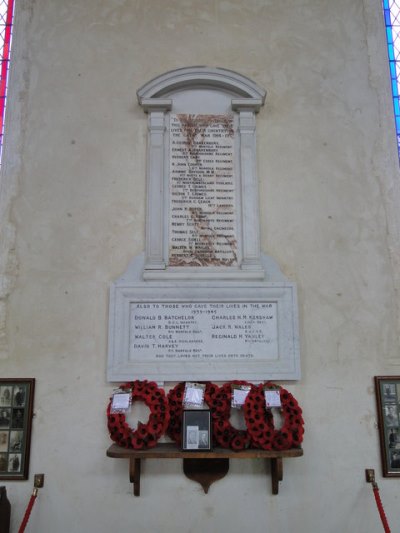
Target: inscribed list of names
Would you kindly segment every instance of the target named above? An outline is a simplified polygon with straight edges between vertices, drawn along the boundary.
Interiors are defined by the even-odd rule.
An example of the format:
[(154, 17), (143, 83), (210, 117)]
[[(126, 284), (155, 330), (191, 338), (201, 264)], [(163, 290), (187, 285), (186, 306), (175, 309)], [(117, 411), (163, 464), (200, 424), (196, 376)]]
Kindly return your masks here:
[(234, 115), (204, 115), (172, 114), (170, 119), (170, 192), (169, 241), (169, 266), (175, 267), (188, 266), (202, 267), (213, 266), (237, 266), (237, 233), (234, 164)]

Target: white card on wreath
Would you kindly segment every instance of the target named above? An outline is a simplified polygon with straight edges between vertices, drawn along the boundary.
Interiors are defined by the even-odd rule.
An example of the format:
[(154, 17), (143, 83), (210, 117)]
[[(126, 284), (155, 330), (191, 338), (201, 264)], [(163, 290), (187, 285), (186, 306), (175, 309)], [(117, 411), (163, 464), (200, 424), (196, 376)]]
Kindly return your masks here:
[(245, 402), (247, 396), (250, 391), (249, 389), (245, 390), (246, 389), (233, 389), (233, 404), (236, 406), (242, 406)]
[(196, 406), (200, 406), (203, 404), (204, 390), (200, 388), (188, 386), (185, 391), (184, 404), (187, 404)]
[(125, 410), (129, 409), (130, 403), (130, 393), (117, 393), (113, 395), (112, 404), (112, 409)]
[(281, 407), (280, 390), (266, 390), (264, 391), (266, 407), (270, 408), (273, 407)]

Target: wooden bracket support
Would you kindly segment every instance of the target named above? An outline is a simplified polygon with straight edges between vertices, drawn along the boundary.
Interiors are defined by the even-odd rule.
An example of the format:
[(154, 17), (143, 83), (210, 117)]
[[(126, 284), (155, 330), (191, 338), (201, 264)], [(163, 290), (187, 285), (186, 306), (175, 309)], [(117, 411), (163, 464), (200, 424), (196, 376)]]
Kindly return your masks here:
[(140, 496), (140, 487), (141, 465), (141, 459), (139, 458), (130, 457), (129, 466), (129, 473), (130, 481), (133, 485), (133, 494), (136, 496)]
[(229, 459), (263, 459), (270, 461), (271, 469), (272, 494), (279, 494), (279, 484), (283, 477), (283, 458), (303, 456), (303, 450), (298, 448), (282, 451), (268, 451), (256, 449), (250, 449), (236, 452), (224, 449), (217, 449), (208, 452), (202, 451), (193, 452), (180, 450), (173, 444), (163, 443), (152, 449), (146, 450), (139, 450), (125, 449), (113, 444), (107, 451), (108, 457), (121, 458), (129, 458), (129, 475), (130, 481), (133, 485), (133, 494), (138, 497), (140, 493), (141, 459), (183, 459), (183, 471), (186, 477), (199, 483), (202, 487), (205, 493), (208, 493), (211, 484), (227, 475), (229, 469)]
[(223, 478), (229, 472), (229, 459), (225, 458), (209, 459), (192, 459), (183, 459), (183, 470), (186, 477), (201, 484), (205, 493), (207, 494), (211, 484), (218, 480)]
[(282, 458), (272, 458), (270, 459), (271, 465), (271, 469), (272, 489), (272, 493), (276, 496), (279, 492), (279, 482), (283, 480), (283, 462)]

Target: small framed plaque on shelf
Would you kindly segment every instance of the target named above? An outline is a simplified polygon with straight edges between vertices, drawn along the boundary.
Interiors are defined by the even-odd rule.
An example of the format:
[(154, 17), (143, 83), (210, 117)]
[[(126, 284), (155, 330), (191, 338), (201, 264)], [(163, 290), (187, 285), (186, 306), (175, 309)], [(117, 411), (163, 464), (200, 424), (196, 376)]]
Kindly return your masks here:
[(211, 434), (211, 415), (209, 410), (192, 409), (194, 410), (185, 410), (183, 413), (183, 418), (182, 429), (183, 433), (182, 438), (182, 450), (204, 451), (211, 450), (211, 445), (212, 441)]

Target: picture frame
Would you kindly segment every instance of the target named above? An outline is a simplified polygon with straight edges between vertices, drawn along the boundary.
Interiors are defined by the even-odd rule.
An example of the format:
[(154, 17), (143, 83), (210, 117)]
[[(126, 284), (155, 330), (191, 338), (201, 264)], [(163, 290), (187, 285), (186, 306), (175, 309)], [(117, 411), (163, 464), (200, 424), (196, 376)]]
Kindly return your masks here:
[(382, 467), (383, 477), (400, 477), (400, 376), (374, 376), (378, 416), (378, 421)]
[(187, 451), (210, 451), (212, 447), (212, 432), (211, 415), (210, 410), (202, 409), (188, 409), (183, 411), (182, 432), (182, 450)]
[(29, 478), (29, 469), (31, 434), (33, 411), (33, 404), (35, 384), (35, 378), (7, 378), (5, 379), (0, 379), (0, 480), (25, 480)]

